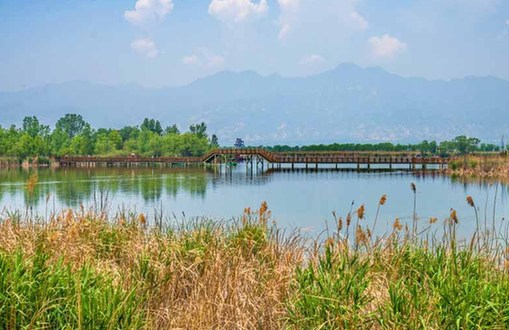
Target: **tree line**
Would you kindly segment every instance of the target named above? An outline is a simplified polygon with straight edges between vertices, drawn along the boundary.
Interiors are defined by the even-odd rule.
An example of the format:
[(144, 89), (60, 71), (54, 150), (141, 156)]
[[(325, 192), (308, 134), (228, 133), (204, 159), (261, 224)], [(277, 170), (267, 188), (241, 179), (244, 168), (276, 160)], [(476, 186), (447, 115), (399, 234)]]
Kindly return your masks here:
[(481, 143), (480, 139), (473, 137), (462, 136), (458, 136), (453, 139), (439, 142), (425, 140), (419, 143), (413, 144), (395, 144), (388, 142), (370, 144), (350, 143), (317, 144), (300, 146), (278, 145), (264, 147), (272, 151), (279, 152), (313, 151), (386, 151), (403, 152), (408, 151), (419, 152), (424, 155), (435, 155), (440, 156), (459, 155), (463, 155), (475, 152), (500, 152), (502, 148), (494, 144), (485, 143)]
[(21, 159), (36, 157), (72, 155), (116, 155), (120, 156), (134, 154), (142, 156), (201, 156), (211, 149), (219, 146), (217, 136), (215, 135), (208, 136), (206, 123), (192, 124), (187, 132), (181, 132), (175, 124), (163, 128), (160, 121), (147, 118), (139, 125), (133, 126), (126, 126), (120, 129), (104, 128), (95, 129), (78, 114), (67, 114), (57, 121), (53, 129), (42, 123), (34, 116), (25, 117), (20, 128), (13, 124), (8, 128), (0, 127), (0, 156), (15, 157)]
[[(0, 127), (0, 156), (14, 157), (21, 160), (37, 157), (44, 157), (70, 155), (81, 155), (120, 156), (135, 155), (151, 157), (170, 156), (201, 156), (211, 149), (219, 147), (218, 139), (215, 134), (208, 136), (207, 131), (207, 125), (203, 122), (191, 125), (187, 132), (181, 132), (175, 124), (164, 127), (159, 120), (145, 118), (140, 125), (126, 126), (120, 129), (106, 128), (95, 129), (78, 114), (67, 114), (57, 121), (53, 129), (42, 123), (34, 116), (25, 117), (20, 128), (13, 124), (8, 128)], [(501, 151), (501, 147), (494, 144), (483, 143), (477, 138), (462, 135), (453, 139), (439, 142), (426, 140), (415, 144), (394, 144), (389, 142), (369, 144), (351, 143), (318, 144), (299, 146), (280, 145), (270, 146), (260, 146), (269, 150), (278, 152), (313, 151), (416, 151), (426, 155), (460, 155), (475, 152), (496, 152)], [(244, 142), (240, 139), (235, 140), (235, 147), (244, 147)]]

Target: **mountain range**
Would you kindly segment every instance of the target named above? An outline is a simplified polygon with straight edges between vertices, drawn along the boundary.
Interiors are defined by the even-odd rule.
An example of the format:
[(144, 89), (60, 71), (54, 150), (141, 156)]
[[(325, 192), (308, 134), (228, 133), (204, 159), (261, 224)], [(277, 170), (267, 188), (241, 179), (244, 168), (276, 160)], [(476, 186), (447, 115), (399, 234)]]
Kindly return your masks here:
[(499, 141), (503, 134), (509, 134), (509, 81), (493, 77), (468, 77), (450, 80), (431, 80), (396, 75), (377, 67), (362, 68), (352, 64), (341, 64), (332, 70), (306, 77), (285, 78), (278, 75), (263, 76), (251, 71), (237, 72), (224, 71), (195, 81), (185, 86), (162, 88), (145, 88), (134, 84), (114, 86), (83, 82), (55, 84), (13, 92), (0, 92), (0, 125), (4, 126), (20, 122), (24, 116), (35, 115), (46, 124), (53, 124), (65, 113), (79, 113), (96, 128), (139, 124), (146, 117), (158, 119), (165, 125), (176, 123), (183, 131), (192, 123), (205, 121), (210, 133), (217, 133), (222, 145), (230, 145), (238, 136), (251, 144), (291, 144), (349, 142), (413, 142), (425, 139), (445, 140), (460, 135), (476, 136), (486, 141)]

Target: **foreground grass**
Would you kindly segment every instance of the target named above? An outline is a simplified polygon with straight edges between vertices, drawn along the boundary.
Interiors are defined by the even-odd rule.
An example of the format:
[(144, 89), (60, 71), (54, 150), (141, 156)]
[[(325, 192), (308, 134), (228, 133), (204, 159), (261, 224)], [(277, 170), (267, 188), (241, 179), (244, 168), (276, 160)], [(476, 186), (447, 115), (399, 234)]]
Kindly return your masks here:
[(110, 220), (104, 215), (82, 211), (67, 211), (46, 221), (24, 220), (16, 215), (6, 216), (0, 223), (0, 329), (34, 328), (69, 329), (217, 329), (319, 329), (358, 328), (402, 329), (415, 328), (449, 329), (450, 328), (509, 328), (509, 275), (505, 266), (508, 249), (491, 235), (479, 235), (462, 246), (454, 240), (457, 221), (452, 213), (446, 224), (446, 233), (442, 239), (419, 240), (396, 221), (393, 232), (375, 240), (363, 222), (364, 207), (345, 219), (336, 219), (337, 229), (320, 242), (306, 239), (298, 234), (283, 233), (272, 224), (266, 204), (254, 213), (247, 208), (240, 220), (229, 222), (196, 221), (163, 229), (147, 227), (145, 215), (121, 214)]

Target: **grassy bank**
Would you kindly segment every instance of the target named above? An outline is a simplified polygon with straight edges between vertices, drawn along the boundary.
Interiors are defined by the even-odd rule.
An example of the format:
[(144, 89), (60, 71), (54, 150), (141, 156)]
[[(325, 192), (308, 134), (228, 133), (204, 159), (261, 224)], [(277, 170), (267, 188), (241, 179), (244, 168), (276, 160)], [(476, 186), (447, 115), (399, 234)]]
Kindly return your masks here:
[(163, 228), (152, 228), (143, 214), (121, 214), (109, 219), (104, 215), (82, 210), (64, 212), (49, 219), (28, 219), (18, 214), (3, 215), (0, 224), (0, 329), (32, 328), (77, 329), (212, 329), (240, 329), (435, 328), (509, 328), (509, 276), (506, 260), (508, 250), (505, 238), (480, 229), (471, 241), (460, 243), (455, 240), (456, 227), (462, 224), (453, 211), (443, 224), (432, 219), (430, 226), (445, 226), (445, 235), (439, 238), (424, 234), (417, 239), (414, 231), (396, 220), (392, 232), (381, 238), (371, 238), (372, 225), (366, 225), (363, 206), (344, 218), (335, 218), (337, 228), (326, 233), (321, 240), (309, 239), (298, 233), (284, 233), (274, 225), (265, 203), (257, 211), (246, 209), (239, 221), (213, 222), (203, 219)]
[(16, 167), (20, 166), (20, 160), (14, 157), (4, 157), (0, 156), (0, 168), (5, 168)]
[(447, 173), (452, 175), (461, 176), (493, 177), (507, 179), (509, 178), (509, 156), (505, 154), (493, 154), (484, 156), (474, 155), (469, 155), (455, 159), (449, 163)]

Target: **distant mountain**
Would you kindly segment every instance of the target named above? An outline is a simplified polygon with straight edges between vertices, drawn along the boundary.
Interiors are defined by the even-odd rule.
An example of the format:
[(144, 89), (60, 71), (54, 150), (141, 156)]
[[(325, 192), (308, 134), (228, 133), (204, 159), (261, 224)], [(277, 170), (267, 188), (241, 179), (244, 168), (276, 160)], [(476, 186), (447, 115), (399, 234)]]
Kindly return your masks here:
[(134, 85), (110, 86), (81, 82), (57, 84), (10, 93), (0, 93), (0, 125), (19, 123), (25, 115), (35, 115), (50, 125), (66, 113), (79, 113), (95, 127), (120, 127), (127, 124), (138, 124), (146, 117), (156, 118), (169, 125), (175, 123), (184, 129), (191, 123), (206, 121), (211, 133), (217, 133), (222, 144), (229, 144), (238, 136), (253, 144), (269, 143), (274, 144), (324, 143), (344, 141), (416, 141), (424, 139), (446, 139), (462, 134), (479, 137), (488, 141), (497, 141), (503, 133), (509, 136), (509, 82), (495, 77), (469, 77), (447, 81), (403, 77), (389, 73), (377, 67), (361, 68), (352, 64), (341, 64), (333, 70), (309, 77), (285, 78), (277, 75), (263, 76), (251, 71), (235, 73), (223, 72), (201, 79), (182, 87), (150, 89)]

